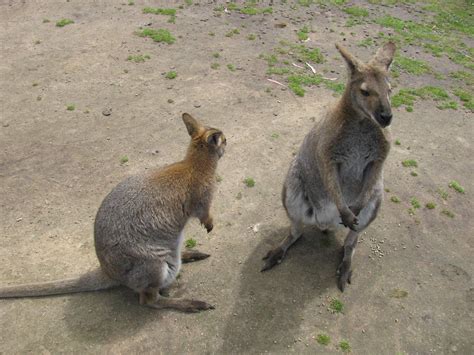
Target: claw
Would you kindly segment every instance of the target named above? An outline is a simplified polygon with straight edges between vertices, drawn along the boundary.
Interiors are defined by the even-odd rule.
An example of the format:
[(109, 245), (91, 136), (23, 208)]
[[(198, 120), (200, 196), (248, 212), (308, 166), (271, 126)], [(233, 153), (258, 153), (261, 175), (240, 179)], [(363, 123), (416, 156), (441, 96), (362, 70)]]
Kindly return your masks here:
[(285, 256), (285, 251), (280, 247), (279, 247), (269, 251), (265, 257), (264, 256), (263, 260), (266, 260), (265, 264), (261, 270), (261, 272), (267, 271), (268, 270), (275, 266), (275, 265), (280, 264)]

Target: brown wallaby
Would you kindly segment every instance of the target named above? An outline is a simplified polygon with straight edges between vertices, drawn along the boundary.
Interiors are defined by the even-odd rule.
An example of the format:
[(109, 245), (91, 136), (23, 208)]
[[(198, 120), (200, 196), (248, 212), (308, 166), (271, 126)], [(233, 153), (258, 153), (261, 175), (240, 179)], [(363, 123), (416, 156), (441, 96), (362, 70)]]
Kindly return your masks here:
[(223, 156), (226, 145), (226, 139), (222, 131), (204, 126), (185, 112), (182, 117), (191, 139), (186, 156), (182, 161), (148, 173), (130, 177), (117, 185), (104, 199), (97, 213), (94, 227), (95, 249), (101, 267), (79, 278), (52, 282), (5, 287), (0, 289), (0, 298), (39, 296), (100, 290), (120, 285), (124, 285), (139, 293), (139, 303), (155, 308), (171, 308), (189, 312), (195, 312), (214, 308), (209, 304), (199, 300), (163, 297), (160, 293), (166, 290), (175, 279), (180, 269), (181, 263), (204, 259), (210, 255), (194, 250), (181, 252), (183, 241), (183, 230), (190, 217), (197, 217), (209, 233), (213, 228), (213, 219), (209, 211), (216, 179), (215, 174), (219, 158)]
[(362, 63), (340, 45), (335, 45), (349, 66), (349, 79), (343, 96), (314, 127), (305, 138), (299, 152), (292, 161), (283, 187), (282, 200), (291, 224), (290, 234), (275, 248), (269, 251), (265, 258), (266, 262), (262, 271), (268, 270), (282, 261), (289, 247), (302, 236), (302, 225), (315, 225), (322, 230), (341, 224), (351, 229), (344, 242), (343, 259), (338, 268), (338, 286), (343, 292), (346, 284), (351, 282), (351, 262), (359, 234), (363, 230), (376, 218), (383, 196), (383, 165), (390, 149), (390, 135), (388, 127), (391, 123), (392, 117), (389, 95), (391, 90), (388, 78), (388, 71), (395, 52), (395, 45), (391, 42), (384, 45), (368, 63)]

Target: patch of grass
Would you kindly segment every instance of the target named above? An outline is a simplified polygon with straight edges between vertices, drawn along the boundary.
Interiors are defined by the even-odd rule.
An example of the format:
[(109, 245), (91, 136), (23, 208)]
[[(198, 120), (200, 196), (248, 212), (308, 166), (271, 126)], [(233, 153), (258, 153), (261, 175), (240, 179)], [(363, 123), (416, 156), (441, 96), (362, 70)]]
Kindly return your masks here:
[(175, 79), (177, 76), (177, 72), (175, 71), (170, 71), (166, 73), (165, 78), (170, 79)]
[(185, 0), (186, 5), (188, 5), (189, 6), (193, 4), (193, 0)]
[(471, 73), (466, 71), (455, 71), (457, 72), (452, 72), (448, 75), (452, 78), (454, 78), (460, 80), (464, 82), (468, 85), (470, 86), (474, 86), (474, 74)]
[(316, 341), (320, 344), (325, 346), (329, 344), (331, 339), (329, 338), (331, 337), (325, 334), (318, 334), (317, 338), (316, 336)]
[(448, 196), (449, 196), (448, 192), (442, 189), (443, 188), (438, 188), (437, 191), (441, 198), (445, 200), (447, 200)]
[(143, 9), (143, 13), (146, 14), (155, 14), (160, 15), (175, 16), (176, 14), (176, 9), (172, 8), (157, 8), (147, 7)]
[(271, 139), (272, 138), (276, 139), (280, 137), (281, 136), (277, 133), (272, 133), (271, 135)]
[(400, 140), (398, 139), (396, 140), (395, 141), (395, 145), (396, 145), (400, 146), (401, 144)]
[(427, 202), (429, 203), (426, 203), (425, 207), (428, 209), (434, 209), (436, 208), (436, 204), (432, 202)]
[(277, 75), (283, 75), (291, 73), (291, 70), (288, 68), (284, 68), (270, 67), (269, 69), (268, 67), (267, 74), (270, 75), (274, 74)]
[(209, 66), (213, 69), (216, 70), (220, 67), (220, 64), (218, 63), (213, 63)]
[(444, 209), (440, 212), (444, 215), (445, 215), (450, 218), (454, 218), (455, 214), (454, 216), (454, 213), (446, 209)]
[(254, 34), (249, 34), (247, 37), (248, 40), (255, 40), (256, 39), (256, 35)]
[(339, 348), (344, 352), (349, 352), (351, 351), (351, 347), (348, 341), (346, 340), (341, 340), (339, 344)]
[(48, 19), (43, 19), (42, 23), (43, 22), (44, 23), (48, 23), (51, 21)]
[(67, 25), (73, 24), (74, 22), (73, 20), (69, 19), (62, 19), (57, 22), (56, 21), (56, 26), (59, 27), (63, 27)]
[(415, 177), (418, 176), (418, 173), (414, 171), (412, 171), (411, 170), (410, 175)]
[(128, 4), (128, 6), (132, 6), (136, 4), (135, 3), (134, 1), (129, 1)]
[(458, 109), (458, 105), (457, 102), (453, 101), (446, 101), (436, 106), (437, 108), (441, 110), (450, 109), (456, 110)]
[(227, 37), (233, 37), (235, 35), (240, 34), (240, 33), (239, 29), (236, 28), (231, 30), (224, 35)]
[(309, 32), (309, 28), (306, 25), (297, 32), (298, 39), (301, 41), (304, 41), (308, 39), (309, 38), (308, 34)]
[(75, 105), (73, 104), (69, 104), (71, 105), (67, 105), (66, 108), (68, 111), (74, 111), (75, 109)]
[(411, 204), (414, 209), (418, 209), (422, 206), (421, 205), (417, 199), (415, 198), (417, 197), (413, 197), (410, 201)]
[(340, 313), (342, 312), (344, 308), (344, 304), (339, 300), (335, 298), (333, 298), (330, 303), (329, 307), (332, 312), (336, 313)]
[(236, 69), (234, 65), (232, 64), (227, 64), (227, 68), (231, 71), (234, 72)]
[(428, 99), (430, 98), (436, 101), (442, 101), (439, 106), (445, 104), (450, 105), (447, 101), (449, 97), (448, 93), (442, 88), (434, 86), (427, 86), (414, 89), (400, 89), (398, 93), (392, 96), (391, 101), (393, 107), (399, 107), (405, 105), (407, 111), (413, 111), (413, 106), (417, 99)]
[(169, 44), (170, 44), (174, 43), (176, 39), (175, 38), (168, 30), (162, 29), (144, 29), (136, 34), (141, 37), (148, 37), (152, 39), (156, 42), (163, 42)]
[(216, 182), (218, 182), (219, 183), (223, 181), (223, 180), (222, 176), (218, 175), (216, 175)]
[(146, 60), (152, 58), (147, 54), (143, 55), (129, 55), (127, 58), (128, 61), (131, 61), (137, 63), (145, 62)]
[(394, 298), (398, 298), (398, 299), (407, 297), (408, 296), (408, 292), (404, 290), (398, 289), (394, 289), (390, 291), (389, 296), (389, 297)]
[(195, 239), (191, 238), (190, 238), (185, 241), (185, 247), (190, 249), (194, 248), (197, 244), (197, 241)]
[(404, 56), (396, 55), (394, 62), (394, 67), (404, 71), (410, 74), (419, 75), (427, 73), (431, 71), (431, 69), (429, 65), (421, 60), (413, 59)]
[(251, 188), (255, 186), (255, 180), (253, 178), (249, 177), (248, 177), (244, 179), (244, 183), (247, 187)]
[(360, 7), (355, 6), (351, 6), (351, 7), (344, 8), (343, 11), (350, 15), (358, 17), (367, 17), (369, 14), (368, 10), (365, 9)]
[(357, 46), (362, 47), (366, 47), (364, 48), (370, 47), (374, 45), (374, 41), (370, 38), (367, 38), (361, 41), (357, 42)]
[(122, 156), (120, 159), (120, 163), (123, 164), (127, 163), (129, 160), (128, 156)]
[(219, 58), (220, 56), (221, 55), (217, 52), (216, 52), (211, 55), (215, 58)]
[(459, 182), (452, 180), (448, 185), (449, 187), (453, 189), (459, 193), (465, 194), (465, 190), (459, 183)]
[(215, 35), (215, 33), (213, 32), (209, 32), (208, 35), (212, 37), (216, 36)]
[(462, 101), (464, 106), (469, 109), (472, 110), (474, 110), (474, 99), (473, 95), (469, 92), (461, 89), (455, 89), (454, 92), (455, 95)]
[(242, 198), (242, 193), (240, 192), (236, 195), (236, 199), (239, 200), (243, 199)]
[(393, 202), (396, 203), (400, 203), (401, 201), (397, 196), (393, 196), (389, 199)]
[(418, 167), (417, 161), (412, 159), (410, 159), (402, 161), (402, 165), (405, 167)]
[(407, 210), (409, 215), (412, 216), (413, 216), (417, 213), (415, 213), (415, 209), (411, 207), (412, 208), (410, 208)]

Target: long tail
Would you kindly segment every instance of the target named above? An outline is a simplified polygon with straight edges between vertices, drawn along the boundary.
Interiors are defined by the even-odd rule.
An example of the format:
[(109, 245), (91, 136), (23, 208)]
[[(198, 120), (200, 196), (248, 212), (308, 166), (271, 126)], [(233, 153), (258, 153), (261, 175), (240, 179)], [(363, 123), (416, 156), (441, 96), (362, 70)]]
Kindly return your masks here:
[(5, 287), (0, 287), (0, 298), (11, 298), (34, 297), (72, 293), (94, 291), (106, 289), (118, 286), (119, 282), (112, 280), (103, 273), (99, 267), (98, 269), (92, 270), (81, 276), (76, 278), (40, 283), (35, 283), (9, 286)]

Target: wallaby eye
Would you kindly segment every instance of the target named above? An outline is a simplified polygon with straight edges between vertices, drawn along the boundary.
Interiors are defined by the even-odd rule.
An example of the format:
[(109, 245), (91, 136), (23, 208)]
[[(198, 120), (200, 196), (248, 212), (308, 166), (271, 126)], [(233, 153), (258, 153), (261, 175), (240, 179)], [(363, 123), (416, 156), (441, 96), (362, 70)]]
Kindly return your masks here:
[(370, 94), (368, 91), (361, 89), (361, 92), (363, 96), (368, 97)]

